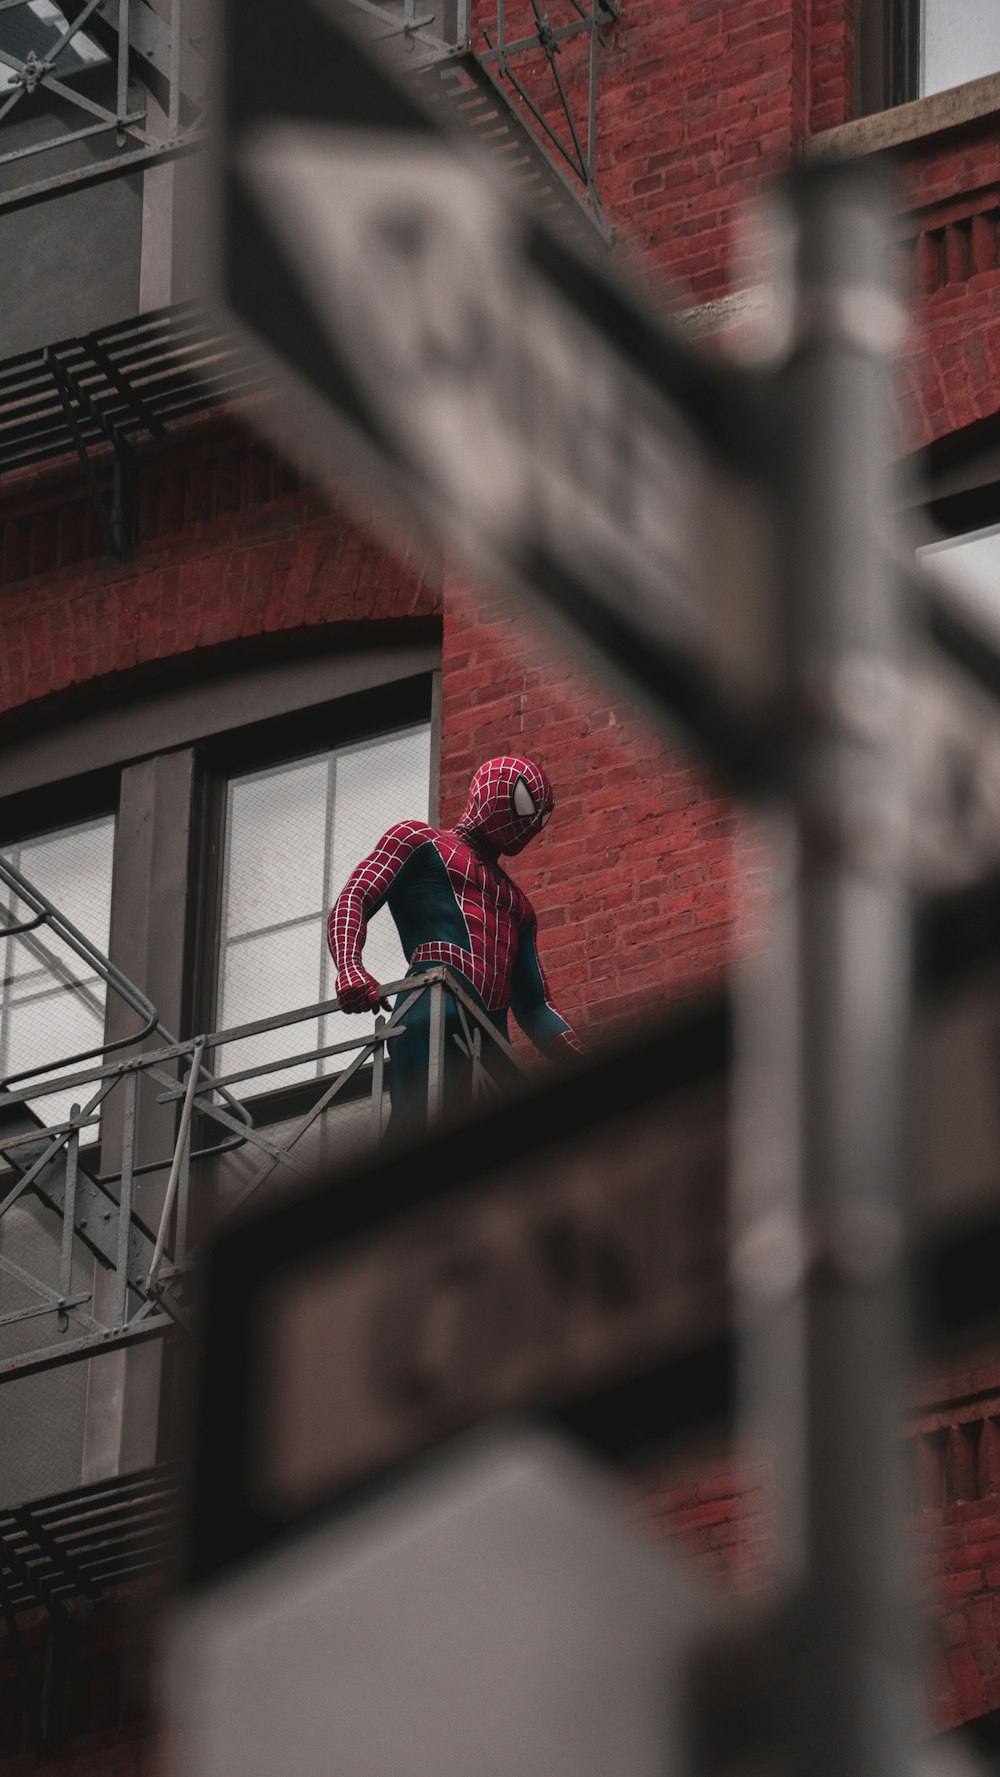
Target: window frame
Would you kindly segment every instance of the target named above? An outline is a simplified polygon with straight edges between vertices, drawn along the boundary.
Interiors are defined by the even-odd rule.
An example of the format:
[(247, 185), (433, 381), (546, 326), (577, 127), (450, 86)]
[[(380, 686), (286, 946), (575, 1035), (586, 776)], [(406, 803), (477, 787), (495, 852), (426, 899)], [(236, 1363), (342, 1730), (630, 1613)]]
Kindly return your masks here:
[[(857, 118), (867, 117), (915, 102), (931, 102), (940, 96), (938, 92), (920, 94), (922, 0), (856, 0), (855, 23), (855, 110)], [(977, 80), (1000, 74), (1000, 69), (986, 69), (959, 85), (971, 87)]]
[(1000, 523), (1000, 416), (991, 416), (988, 420), (976, 423), (959, 434), (948, 435), (927, 448), (920, 456), (920, 477), (922, 482), (915, 509), (930, 521), (935, 534), (944, 537), (956, 537)]
[[(336, 741), (386, 731), (429, 717), (431, 725), (431, 817), (437, 819), (441, 694), (440, 625), (397, 625), (384, 641), (360, 630), (281, 649), (280, 638), (268, 638), (276, 657), (263, 663), (258, 654), (231, 655), (227, 668), (194, 673), (190, 661), (177, 662), (172, 681), (163, 671), (146, 694), (136, 681), (113, 702), (100, 683), (79, 692), (63, 718), (51, 707), (7, 717), (7, 744), (0, 754), (0, 831), (23, 839), (97, 815), (115, 815), (110, 959), (130, 971), (119, 947), (122, 933), (138, 926), (150, 971), (171, 983), (174, 1034), (180, 1039), (211, 1027), (204, 1014), (214, 1008), (219, 951), (218, 914), (224, 807), (220, 793), (229, 765), (251, 768), (254, 758), (279, 760)], [(171, 1368), (156, 1345), (101, 1356), (90, 1365), (81, 1478), (142, 1466), (172, 1444)], [(157, 857), (170, 861), (170, 928), (165, 936), (148, 913)], [(275, 1094), (270, 1102), (253, 1101), (261, 1122), (296, 1112), (297, 1104)], [(128, 790), (133, 862), (125, 869), (122, 810)], [(176, 823), (183, 817), (183, 857), (178, 857)], [(151, 993), (167, 1023), (172, 1010)], [(315, 1096), (316, 1082), (305, 1082), (305, 1092)], [(183, 884), (183, 908), (173, 905)], [(144, 814), (153, 830), (143, 836)]]
[[(221, 919), (224, 891), (225, 844), (228, 785), (232, 777), (290, 762), (334, 747), (408, 728), (423, 720), (431, 723), (430, 814), (437, 819), (440, 748), (440, 672), (435, 670), (382, 688), (382, 695), (369, 692), (339, 699), (331, 705), (256, 724), (248, 730), (219, 737), (218, 744), (205, 752), (209, 780), (209, 836), (207, 867), (201, 893), (206, 930), (212, 938), (212, 956), (202, 955), (197, 1028), (214, 1030), (222, 960)], [(245, 1099), (256, 1122), (265, 1127), (303, 1113), (317, 1097), (317, 1079), (262, 1091)], [(343, 1090), (344, 1102), (366, 1095), (370, 1086), (362, 1069)]]
[[(339, 637), (336, 653), (320, 647), (305, 655), (291, 651), (266, 664), (250, 655), (192, 679), (179, 671), (146, 696), (133, 687), (112, 703), (95, 687), (79, 714), (43, 723), (30, 710), (0, 755), (0, 830), (21, 840), (98, 815), (114, 814), (116, 825), (110, 958), (132, 974), (115, 935), (147, 927), (146, 990), (150, 973), (168, 982), (167, 1004), (162, 992), (149, 995), (177, 1038), (214, 1028), (220, 955), (219, 930), (224, 842), (225, 788), (228, 776), (429, 718), (431, 726), (431, 819), (437, 819), (441, 724), (440, 632), (422, 625), (394, 628), (393, 639), (373, 644), (370, 632)], [(171, 765), (176, 780), (185, 753), (191, 760), (181, 937), (147, 921), (151, 886), (149, 860), (127, 872), (122, 869), (123, 801), (146, 765)], [(129, 808), (131, 826), (149, 822), (152, 844), (169, 845), (174, 833), (154, 830), (180, 813), (175, 785), (166, 795)], [(297, 1113), (308, 1101), (310, 1082), (255, 1097), (254, 1114), (271, 1123)], [(109, 995), (107, 1031), (113, 1034), (115, 1007)], [(249, 708), (256, 712), (249, 722), (238, 717)]]

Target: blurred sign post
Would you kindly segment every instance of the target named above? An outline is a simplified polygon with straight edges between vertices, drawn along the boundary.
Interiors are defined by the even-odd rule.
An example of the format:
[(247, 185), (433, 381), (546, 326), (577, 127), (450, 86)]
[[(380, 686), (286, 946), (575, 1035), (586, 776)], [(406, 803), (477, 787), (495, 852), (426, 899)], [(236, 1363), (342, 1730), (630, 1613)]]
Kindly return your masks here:
[(780, 1579), (796, 1664), (785, 1673), (792, 1768), (815, 1777), (900, 1777), (914, 1769), (918, 1731), (917, 1678), (910, 1666), (902, 1558), (903, 1501), (897, 1486), (897, 1414), (904, 1395), (902, 1281), (906, 1053), (910, 1034), (911, 929), (906, 851), (909, 809), (901, 689), (907, 658), (906, 615), (889, 539), (890, 369), (901, 326), (886, 267), (887, 217), (871, 177), (832, 165), (791, 183), (785, 196), (792, 331), (777, 387), (786, 412), (790, 443), (784, 485), (784, 691), (792, 717), (789, 795), (772, 807), (777, 859), (773, 933), (763, 975), (745, 1000), (745, 1139), (738, 1157), (742, 1202), (736, 1257), (742, 1293), (750, 1387), (778, 1453)]
[[(772, 949), (760, 982), (743, 997), (735, 1276), (746, 1376), (779, 1438), (782, 1645), (796, 1649), (777, 1677), (782, 1704), (764, 1764), (825, 1777), (905, 1777), (918, 1731), (904, 1631), (893, 1441), (902, 1387), (901, 1188), (909, 1002), (911, 812), (905, 753), (907, 621), (887, 536), (888, 372), (898, 319), (882, 259), (887, 222), (873, 177), (860, 166), (814, 167), (789, 182), (782, 239), (790, 248), (785, 331), (765, 376), (707, 363), (599, 266), (526, 212), (361, 44), (336, 6), (291, 0), (282, 27), (295, 52), (277, 56), (268, 9), (230, 1), (221, 181), (223, 286), (233, 311), (282, 365), (295, 403), (281, 426), (318, 463), (557, 617), (690, 736), (735, 789), (758, 797), (775, 830), (779, 864)], [(239, 1607), (213, 1618), (213, 1591), (241, 1561), (281, 1562), (281, 1541), (371, 1481), (398, 1478), (420, 1452), (499, 1412), (545, 1410), (595, 1448), (622, 1453), (683, 1409), (707, 1353), (716, 1390), (733, 1369), (726, 1255), (698, 1223), (698, 1204), (718, 1234), (725, 1017), (668, 1038), (649, 1090), (599, 1067), (534, 1102), (557, 1115), (533, 1125), (525, 1106), (435, 1144), (436, 1193), (382, 1156), (364, 1177), (224, 1237), (215, 1253), (189, 1576), (202, 1629), (240, 1647)], [(375, 1553), (357, 1517), (329, 1574), (301, 1575), (301, 1625), (317, 1583), (351, 1597), (351, 1562), (400, 1560), (360, 1601), (375, 1612), (360, 1659), (380, 1659), (380, 1630), (413, 1542), (401, 1521)], [(329, 1746), (324, 1667), (314, 1690), (323, 1764), (410, 1775), (408, 1714), (393, 1715), (395, 1739)], [(547, 1736), (571, 1735), (540, 1710), (535, 1737), (510, 1752), (510, 1769), (562, 1770)], [(489, 1721), (489, 1694), (472, 1685), (462, 1697), (457, 1771)], [(228, 1773), (225, 1723), (208, 1724), (190, 1763), (198, 1777)], [(679, 1777), (693, 1768), (677, 1729), (680, 1686), (661, 1743)], [(526, 1634), (528, 1584), (506, 1634)], [(522, 1675), (503, 1705), (514, 1712), (528, 1692)], [(644, 1770), (617, 1747), (606, 1766)], [(399, 1649), (384, 1681), (400, 1683)]]

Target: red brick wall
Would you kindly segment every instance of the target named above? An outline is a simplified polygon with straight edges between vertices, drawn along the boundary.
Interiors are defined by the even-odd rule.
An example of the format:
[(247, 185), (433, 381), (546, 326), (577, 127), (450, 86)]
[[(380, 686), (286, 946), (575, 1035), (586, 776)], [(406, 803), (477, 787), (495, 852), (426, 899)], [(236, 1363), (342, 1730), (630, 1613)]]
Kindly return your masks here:
[(898, 170), (901, 216), (898, 228), (899, 282), (911, 305), (912, 336), (900, 375), (900, 419), (903, 447), (916, 448), (997, 413), (1000, 404), (1000, 134), (993, 125), (978, 123), (911, 145)]
[(854, 110), (855, 62), (855, 8), (851, 0), (811, 0), (805, 29), (809, 71), (809, 107), (806, 133), (813, 134), (839, 125), (852, 117)]
[(552, 777), (558, 807), (544, 835), (517, 860), (513, 870), (539, 910), (542, 955), (556, 1002), (591, 1037), (607, 1036), (672, 998), (715, 980), (729, 952), (732, 878), (732, 812), (687, 754), (628, 704), (614, 684), (572, 662), (521, 610), (498, 616), (496, 601), (468, 594), (454, 579), (446, 584), (443, 655), (442, 818), (447, 823), (461, 812), (471, 768), (493, 754), (517, 749), (543, 762)]
[(129, 561), (120, 564), (99, 551), (93, 518), (76, 479), (56, 482), (7, 504), (0, 539), (0, 712), (9, 719), (24, 706), (102, 681), (107, 688), (138, 670), (148, 675), (158, 664), (264, 644), (271, 648), (307, 631), (341, 625), (437, 619), (440, 609), (439, 582), (421, 573), (417, 559), (387, 552), (371, 530), (331, 510), (330, 501), (297, 484), (262, 447), (229, 429), (211, 432), (204, 442), (170, 450), (144, 467), (141, 488), (142, 533)]
[[(936, 1377), (921, 1388), (906, 1444), (904, 1476), (912, 1507), (908, 1528), (916, 1595), (923, 1609), (928, 1699), (933, 1727), (942, 1732), (1000, 1709), (1000, 1362), (991, 1359), (961, 1372)], [(633, 1492), (636, 1523), (645, 1533), (667, 1542), (710, 1582), (720, 1583), (727, 1593), (753, 1594), (768, 1577), (774, 1562), (775, 1532), (772, 1478), (767, 1463), (738, 1461), (730, 1455), (715, 1454), (647, 1480)]]
[(0, 1777), (152, 1777), (165, 1771), (163, 1748), (150, 1727), (150, 1709), (155, 1690), (155, 1643), (149, 1590), (92, 1605), (76, 1599), (66, 1609), (64, 1635), (65, 1656), (59, 1672), (57, 1710), (50, 1719), (51, 1749), (45, 1756), (37, 1750), (48, 1617), (43, 1609), (19, 1614), (20, 1658), (11, 1644), (6, 1628), (0, 1628)]
[(729, 1594), (750, 1595), (759, 1590), (773, 1569), (775, 1550), (773, 1476), (767, 1463), (735, 1460), (732, 1454), (714, 1453), (650, 1478), (633, 1490), (635, 1526), (641, 1533), (666, 1543), (709, 1585)]
[[(843, 122), (851, 113), (853, 78), (853, 7), (850, 0), (626, 0), (619, 21), (603, 30), (606, 47), (599, 55), (597, 184), (606, 218), (648, 265), (668, 274), (682, 303), (694, 303), (725, 293), (731, 277), (735, 230), (745, 201), (755, 196), (798, 155), (805, 135)], [(529, 63), (517, 62), (517, 71), (554, 128), (566, 132), (550, 72), (539, 52)], [(586, 117), (584, 40), (562, 46), (558, 67), (581, 120)], [(534, 34), (529, 0), (506, 0), (507, 40)], [(493, 32), (496, 9), (491, 0), (480, 0), (473, 10), (475, 48), (485, 47), (484, 32)], [(573, 16), (566, 6), (551, 10), (554, 24)], [(518, 103), (509, 84), (503, 89)]]
[(993, 1360), (937, 1380), (924, 1388), (912, 1429), (911, 1477), (915, 1510), (911, 1525), (916, 1569), (925, 1590), (930, 1661), (929, 1692), (935, 1723), (941, 1728), (950, 1728), (1000, 1708), (1000, 1362)]
[[(516, 868), (541, 911), (544, 955), (559, 1003), (596, 1037), (715, 975), (730, 952), (732, 814), (692, 762), (606, 685), (542, 641), (530, 617), (501, 619), (490, 597), (465, 593), (456, 577), (445, 585), (442, 813), (448, 821), (459, 811), (468, 775), (482, 757), (514, 747), (539, 755), (553, 774), (559, 809), (549, 832)], [(142, 539), (129, 565), (110, 564), (77, 477), (69, 490), (24, 490), (0, 542), (0, 707), (12, 721), (28, 704), (175, 659), (338, 623), (435, 617), (441, 607), (434, 581), (390, 556), (247, 440), (213, 433), (192, 450), (172, 451), (144, 468)], [(849, 117), (853, 80), (850, 0), (627, 0), (600, 56), (598, 183), (608, 217), (648, 270), (671, 280), (682, 304), (724, 295), (734, 281), (741, 210), (800, 150), (803, 138)], [(995, 413), (1000, 403), (1000, 133), (987, 122), (908, 149), (901, 177), (900, 273), (914, 300), (914, 334), (900, 380), (901, 442), (911, 448)], [(913, 1520), (935, 1648), (931, 1690), (941, 1727), (1000, 1706), (1000, 1482), (995, 1464), (1000, 1376), (991, 1386), (951, 1377), (917, 1426), (914, 1457), (923, 1490)], [(647, 1529), (676, 1539), (728, 1584), (753, 1586), (769, 1566), (772, 1534), (766, 1477), (721, 1460), (690, 1477), (652, 1481), (638, 1504)], [(69, 1762), (43, 1768), (63, 1776), (146, 1769), (142, 1736), (121, 1722)], [(582, 85), (578, 54), (567, 50), (561, 68), (576, 97)], [(511, 35), (526, 22), (514, 0), (507, 0)], [(979, 1420), (955, 1417), (970, 1392)], [(23, 1750), (9, 1777), (37, 1767)]]

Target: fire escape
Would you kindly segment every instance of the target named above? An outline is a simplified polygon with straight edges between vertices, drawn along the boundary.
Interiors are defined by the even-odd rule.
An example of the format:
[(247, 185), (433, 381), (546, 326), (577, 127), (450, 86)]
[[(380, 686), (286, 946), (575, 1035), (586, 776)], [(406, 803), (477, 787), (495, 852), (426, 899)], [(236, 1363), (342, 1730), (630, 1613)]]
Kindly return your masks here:
[[(130, 1033), (74, 1053), (60, 1053), (56, 1030), (45, 1062), (7, 1075), (0, 1083), (0, 1297), (0, 1331), (18, 1330), (17, 1351), (0, 1349), (0, 1382), (183, 1329), (190, 1321), (186, 1292), (193, 1248), (221, 1216), (237, 1215), (258, 1192), (308, 1178), (318, 1162), (322, 1121), (363, 1087), (370, 1140), (381, 1141), (386, 1126), (385, 1060), (412, 1007), (426, 995), (430, 1000), (429, 1119), (441, 1112), (445, 987), (456, 1000), (476, 1096), (495, 1091), (483, 1056), (495, 1044), (516, 1068), (519, 1063), (461, 983), (442, 968), (386, 985), (386, 992), (405, 996), (393, 1013), (345, 1040), (321, 1045), (307, 1039), (289, 1056), (283, 1043), (277, 1058), (217, 1070), (212, 1059), (232, 1055), (234, 1045), (314, 1023), (338, 1009), (335, 999), (179, 1041), (163, 1026), (155, 1006), (48, 898), (0, 854), (0, 883), (11, 892), (18, 917), (0, 928), (0, 950), (20, 939), (72, 995), (95, 977), (134, 1021)], [(317, 1075), (313, 1100), (279, 1136), (257, 1127), (243, 1100), (305, 1066)], [(59, 1225), (49, 1268), (31, 1270), (14, 1256), (17, 1241), (2, 1240), (5, 1219), (30, 1190)], [(157, 1216), (146, 1221), (135, 1204), (138, 1179), (159, 1181)], [(162, 1152), (150, 1137), (159, 1106), (171, 1107), (172, 1137)], [(79, 974), (68, 972), (49, 947), (53, 938), (79, 962)], [(112, 1290), (95, 1287), (101, 1272), (110, 1279)]]
[[(201, 0), (2, 0), (0, 7), (0, 224), (15, 214), (45, 215), (41, 205), (195, 155), (206, 139), (212, 46)], [(509, 173), (524, 195), (575, 235), (606, 243), (612, 238), (601, 217), (595, 154), (600, 60), (619, 0), (552, 0), (552, 15), (533, 0), (496, 0), (489, 25), (478, 24), (478, 43), (471, 41), (469, 0), (350, 0), (360, 24), (400, 56), (427, 103), (444, 109)], [(225, 402), (229, 407), (266, 394), (265, 375), (204, 302), (191, 299), (142, 310), (118, 323), (0, 360), (0, 473), (8, 474), (75, 453), (109, 553), (125, 558), (137, 533), (138, 461), (197, 411)]]
[[(337, 1111), (350, 1108), (350, 1143), (381, 1141), (387, 1123), (386, 1058), (418, 1000), (429, 997), (428, 1119), (441, 1114), (446, 989), (458, 1005), (461, 1047), (469, 1058), (474, 1099), (496, 1092), (486, 1061), (491, 1044), (520, 1065), (460, 981), (441, 968), (385, 987), (401, 998), (394, 1012), (344, 1040), (323, 1045), (303, 1034), (300, 1046), (276, 1039), (274, 1058), (228, 1067), (235, 1045), (302, 1030), (316, 1031), (336, 999), (179, 1041), (165, 1028), (153, 1003), (8, 859), (0, 854), (0, 884), (12, 911), (0, 928), (0, 956), (21, 944), (70, 997), (98, 981), (128, 1033), (71, 1053), (60, 1047), (56, 1014), (46, 1061), (0, 1079), (0, 1386), (150, 1341), (184, 1339), (190, 1324), (192, 1266), (199, 1242), (221, 1219), (241, 1213), (254, 1198), (303, 1182), (341, 1141)], [(169, 1559), (176, 1516), (176, 1475), (163, 1463), (22, 1503), (0, 1502), (0, 1612), (14, 1656), (24, 1667), (26, 1695), (33, 1692), (18, 1621), (20, 1611), (43, 1605), (48, 1615), (44, 1678), (34, 1739), (43, 1749), (59, 1743), (58, 1700), (65, 1688), (70, 1601), (100, 1599), (122, 1583), (154, 1579)], [(245, 1101), (305, 1067), (313, 1082), (308, 1105), (280, 1127), (257, 1127)], [(38, 1208), (34, 1217), (22, 1214), (31, 1199)], [(170, 1132), (163, 1142), (165, 1108)]]
[[(97, 982), (114, 1036), (74, 1051), (63, 1043), (57, 1015), (42, 1063), (0, 1074), (0, 1386), (149, 1341), (183, 1339), (189, 1323), (191, 1256), (218, 1218), (308, 1175), (349, 1119), (355, 1142), (362, 1116), (372, 1142), (385, 1134), (385, 1061), (419, 995), (431, 999), (428, 1115), (440, 1109), (445, 982), (457, 1001), (477, 1094), (492, 1090), (483, 1057), (500, 1039), (462, 987), (440, 970), (400, 984), (401, 1007), (349, 1039), (321, 1046), (312, 1036), (335, 999), (235, 1028), (176, 1039), (150, 1001), (49, 898), (0, 853), (0, 960), (21, 944), (45, 967), (59, 950), (62, 988), (71, 997)], [(197, 155), (210, 111), (212, 45), (202, 0), (0, 0), (0, 218), (70, 214), (73, 195)], [(76, 460), (109, 555), (125, 558), (141, 533), (141, 466), (199, 414), (221, 406), (236, 414), (270, 397), (267, 371), (198, 298), (159, 306), (0, 361), (0, 478)], [(499, 0), (471, 37), (469, 0), (351, 0), (361, 24), (401, 56), (428, 103), (447, 109), (518, 182), (524, 195), (577, 235), (608, 241), (600, 211), (595, 152), (599, 74), (618, 0)], [(174, 1481), (159, 1467), (0, 1510), (0, 1609), (16, 1652), (18, 1611), (42, 1602), (50, 1613), (55, 1648), (64, 1604), (154, 1571), (168, 1553)], [(280, 1128), (255, 1126), (249, 1103), (295, 1067), (309, 1067), (316, 1084), (308, 1106)], [(275, 1041), (276, 1059), (232, 1068), (233, 1044), (302, 1027), (302, 1046)], [(22, 1237), (29, 1210), (47, 1234), (42, 1245)]]

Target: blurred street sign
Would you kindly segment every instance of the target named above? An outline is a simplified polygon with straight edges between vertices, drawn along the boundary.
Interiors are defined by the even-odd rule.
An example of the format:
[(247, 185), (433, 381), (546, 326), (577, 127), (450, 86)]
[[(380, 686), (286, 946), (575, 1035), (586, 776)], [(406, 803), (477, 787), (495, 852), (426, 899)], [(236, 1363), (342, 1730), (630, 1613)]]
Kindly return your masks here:
[(766, 479), (774, 464), (773, 414), (742, 371), (711, 365), (587, 255), (513, 197), (496, 168), (361, 44), (334, 1), (288, 0), (277, 37), (268, 9), (228, 0), (220, 210), (223, 294), (232, 312), (276, 360), (293, 403), (259, 408), (258, 418), (326, 471), (458, 551), (468, 567), (531, 597), (685, 727), (736, 787), (753, 786), (771, 758), (765, 716), (776, 691), (771, 512)]
[[(442, 1130), (412, 1158), (381, 1150), (346, 1176), (223, 1231), (213, 1248), (206, 1283), (188, 1572), (203, 1584), (460, 1432), (500, 1414), (538, 1412), (613, 1462), (679, 1446), (732, 1418), (735, 1349), (726, 1204), (732, 1028), (728, 1004), (721, 1000), (480, 1118), (473, 1140), (464, 1126)], [(920, 1113), (914, 1145), (923, 1184), (913, 1249), (926, 1352), (979, 1336), (1000, 1314), (1000, 1072), (1000, 881), (929, 906), (923, 924), (916, 1072)]]
[(472, 1440), (390, 1488), (378, 1501), (349, 1512), (187, 1604), (175, 1630), (171, 1672), (179, 1767), (190, 1777), (270, 1777), (284, 1769), (308, 1777), (462, 1777), (484, 1769), (527, 1777), (654, 1777), (683, 1768), (690, 1654), (717, 1625), (718, 1611), (667, 1551), (625, 1529), (622, 1503), (589, 1464), (552, 1437), (512, 1430)]
[(223, 1232), (212, 1250), (204, 1295), (205, 1312), (188, 1567), (193, 1582), (205, 1581), (455, 1434), (497, 1414), (541, 1411), (603, 1453), (620, 1456), (632, 1445), (683, 1439), (731, 1403), (733, 1349), (726, 1241), (726, 1094), (732, 1046), (728, 1007), (720, 1002), (643, 1037), (640, 1044), (574, 1071), (479, 1119), (472, 1144), (464, 1127), (442, 1130), (414, 1154), (381, 1150), (330, 1187), (282, 1203)]

